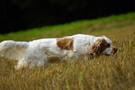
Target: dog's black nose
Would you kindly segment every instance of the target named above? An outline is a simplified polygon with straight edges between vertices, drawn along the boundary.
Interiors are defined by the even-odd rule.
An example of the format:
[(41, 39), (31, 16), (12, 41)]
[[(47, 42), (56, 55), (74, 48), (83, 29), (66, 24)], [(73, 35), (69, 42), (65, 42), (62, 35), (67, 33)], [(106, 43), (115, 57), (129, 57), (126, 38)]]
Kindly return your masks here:
[(115, 54), (117, 52), (117, 48), (114, 47), (113, 50)]

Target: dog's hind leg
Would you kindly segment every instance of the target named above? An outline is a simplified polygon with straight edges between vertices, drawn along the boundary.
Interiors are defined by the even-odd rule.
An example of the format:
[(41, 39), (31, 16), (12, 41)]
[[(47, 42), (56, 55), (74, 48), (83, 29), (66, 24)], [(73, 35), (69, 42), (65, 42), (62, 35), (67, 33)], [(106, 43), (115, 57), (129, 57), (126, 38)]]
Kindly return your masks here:
[(26, 61), (25, 62), (24, 58), (23, 58), (19, 60), (17, 64), (16, 66), (15, 64), (15, 70), (19, 70), (27, 66)]

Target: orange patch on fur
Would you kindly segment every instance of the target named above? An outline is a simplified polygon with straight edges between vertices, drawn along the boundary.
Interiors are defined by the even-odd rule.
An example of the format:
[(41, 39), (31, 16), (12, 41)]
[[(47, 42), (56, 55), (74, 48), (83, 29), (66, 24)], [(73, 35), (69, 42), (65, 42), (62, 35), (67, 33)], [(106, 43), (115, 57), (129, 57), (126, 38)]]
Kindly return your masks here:
[(57, 39), (57, 45), (60, 49), (61, 48), (62, 51), (64, 49), (69, 50), (73, 50), (73, 43), (74, 39), (72, 38), (64, 38), (60, 39)]
[(90, 47), (90, 48), (92, 51), (91, 50), (90, 54), (95, 53), (98, 55), (103, 52), (106, 48), (110, 47), (110, 43), (107, 43), (105, 39), (98, 39), (93, 43), (92, 44)]

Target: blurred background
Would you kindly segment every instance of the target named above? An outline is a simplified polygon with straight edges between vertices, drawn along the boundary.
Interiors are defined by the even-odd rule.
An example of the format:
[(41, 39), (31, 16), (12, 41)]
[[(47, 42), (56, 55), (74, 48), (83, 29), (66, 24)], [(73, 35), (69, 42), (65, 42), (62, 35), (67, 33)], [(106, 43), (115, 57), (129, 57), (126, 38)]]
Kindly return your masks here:
[(35, 28), (45, 26), (55, 25), (59, 24), (68, 23), (73, 21), (89, 19), (93, 19), (107, 16), (112, 15), (122, 14), (135, 11), (135, 0), (0, 0), (0, 32), (1, 34), (5, 33), (14, 32), (21, 30), (26, 30), (31, 28)]

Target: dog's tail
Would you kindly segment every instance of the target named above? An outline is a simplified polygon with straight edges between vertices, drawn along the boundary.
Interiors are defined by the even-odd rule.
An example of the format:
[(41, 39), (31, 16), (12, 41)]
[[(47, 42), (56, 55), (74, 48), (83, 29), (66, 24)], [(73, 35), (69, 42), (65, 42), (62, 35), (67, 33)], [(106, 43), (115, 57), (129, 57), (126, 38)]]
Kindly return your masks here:
[(17, 42), (10, 40), (8, 41), (4, 41), (0, 43), (0, 56), (3, 57), (4, 57), (11, 60), (17, 60), (21, 59), (24, 55), (25, 51), (26, 50), (28, 46), (28, 42)]

